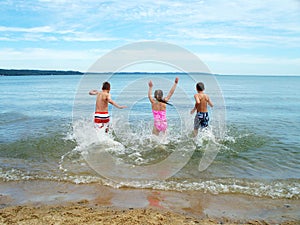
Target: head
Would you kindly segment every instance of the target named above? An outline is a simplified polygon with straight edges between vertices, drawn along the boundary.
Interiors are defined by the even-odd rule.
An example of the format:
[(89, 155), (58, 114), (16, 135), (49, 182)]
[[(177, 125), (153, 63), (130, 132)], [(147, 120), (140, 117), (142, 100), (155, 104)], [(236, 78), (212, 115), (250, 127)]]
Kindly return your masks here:
[(205, 90), (204, 83), (200, 82), (199, 81), (196, 85), (197, 92), (198, 91), (204, 91)]
[(158, 100), (158, 101), (162, 100), (163, 96), (163, 91), (161, 90), (155, 90), (154, 94), (154, 98)]
[(104, 82), (102, 88), (102, 90), (106, 90), (110, 91), (110, 83), (108, 82)]

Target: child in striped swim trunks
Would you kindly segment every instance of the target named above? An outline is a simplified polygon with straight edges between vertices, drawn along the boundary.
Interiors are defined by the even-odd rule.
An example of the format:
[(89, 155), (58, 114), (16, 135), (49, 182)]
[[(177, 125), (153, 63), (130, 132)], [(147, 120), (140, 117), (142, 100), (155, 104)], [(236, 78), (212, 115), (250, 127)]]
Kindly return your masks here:
[(102, 86), (102, 91), (94, 90), (92, 90), (88, 93), (91, 95), (97, 95), (96, 103), (96, 107), (94, 117), (94, 123), (96, 128), (105, 129), (105, 132), (108, 132), (109, 128), (109, 124), (110, 118), (108, 111), (108, 103), (109, 103), (116, 107), (120, 109), (126, 108), (128, 106), (121, 106), (119, 105), (111, 99), (110, 90), (110, 83), (108, 82), (104, 82)]

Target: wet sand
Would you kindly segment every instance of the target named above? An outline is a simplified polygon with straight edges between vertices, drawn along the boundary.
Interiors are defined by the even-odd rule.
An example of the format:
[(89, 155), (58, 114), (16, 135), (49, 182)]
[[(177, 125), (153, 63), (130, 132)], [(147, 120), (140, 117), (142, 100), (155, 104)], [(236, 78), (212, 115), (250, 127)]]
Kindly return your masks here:
[(16, 182), (0, 182), (0, 224), (132, 224), (245, 224), (300, 224), (300, 200), (262, 198), (243, 195), (233, 194), (211, 195), (213, 194), (192, 191), (188, 192), (161, 191), (146, 189), (129, 189), (125, 188), (117, 189), (97, 184), (74, 184), (62, 182), (38, 181), (20, 181)]

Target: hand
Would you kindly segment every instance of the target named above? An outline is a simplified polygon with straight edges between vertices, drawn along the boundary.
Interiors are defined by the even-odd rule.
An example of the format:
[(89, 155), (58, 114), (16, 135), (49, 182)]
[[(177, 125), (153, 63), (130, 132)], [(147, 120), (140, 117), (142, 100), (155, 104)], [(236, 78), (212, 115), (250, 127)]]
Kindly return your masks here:
[(150, 80), (148, 84), (150, 86), (148, 87), (153, 87), (153, 84), (151, 80)]
[(127, 108), (127, 106), (121, 106), (118, 108), (122, 109)]
[(177, 76), (175, 79), (175, 83), (177, 84), (179, 80), (179, 78)]
[(196, 110), (196, 108), (193, 108), (190, 113), (191, 114), (193, 114)]
[(92, 90), (88, 92), (90, 93), (88, 94), (93, 95), (97, 95), (99, 93), (98, 90)]

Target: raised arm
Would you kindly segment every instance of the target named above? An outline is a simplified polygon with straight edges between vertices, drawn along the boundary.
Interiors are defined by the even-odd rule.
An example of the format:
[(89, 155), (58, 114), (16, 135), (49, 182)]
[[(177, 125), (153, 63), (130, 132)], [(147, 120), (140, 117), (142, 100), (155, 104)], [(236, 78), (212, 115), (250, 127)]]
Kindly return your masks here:
[(148, 93), (148, 97), (151, 103), (154, 103), (155, 101), (152, 96), (152, 90), (153, 84), (151, 80), (150, 80), (148, 84), (149, 86)]
[(168, 97), (163, 98), (166, 100), (164, 101), (169, 101), (169, 100), (173, 94), (176, 88), (177, 84), (179, 80), (179, 79), (180, 78), (176, 77), (173, 85), (167, 96)]

